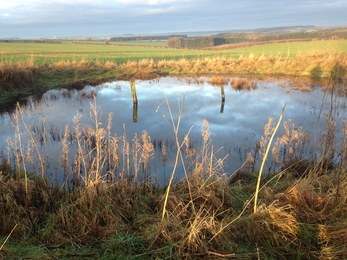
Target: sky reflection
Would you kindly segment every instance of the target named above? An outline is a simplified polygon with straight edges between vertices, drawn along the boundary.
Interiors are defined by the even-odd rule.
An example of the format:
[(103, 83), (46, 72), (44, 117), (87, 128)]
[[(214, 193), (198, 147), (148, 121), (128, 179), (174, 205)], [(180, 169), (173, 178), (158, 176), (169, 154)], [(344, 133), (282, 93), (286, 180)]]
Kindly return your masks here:
[[(204, 119), (208, 120), (213, 141), (214, 150), (220, 149), (217, 156), (223, 157), (228, 155), (227, 166), (224, 170), (228, 173), (234, 172), (245, 160), (247, 151), (252, 150), (264, 131), (264, 126), (268, 121), (269, 117), (273, 117), (276, 122), (284, 105), (287, 103), (283, 120), (292, 119), (296, 127), (301, 126), (313, 136), (316, 129), (317, 119), (324, 95), (320, 88), (315, 88), (309, 93), (291, 90), (281, 87), (272, 81), (257, 83), (257, 89), (236, 91), (229, 84), (224, 86), (225, 98), (224, 110), (221, 114), (221, 88), (208, 84), (206, 80), (201, 84), (189, 83), (185, 80), (169, 77), (158, 80), (144, 81), (135, 81), (138, 104), (138, 122), (133, 122), (133, 103), (129, 81), (117, 81), (96, 87), (86, 86), (82, 91), (52, 90), (44, 94), (40, 102), (36, 102), (34, 98), (28, 100), (28, 104), (22, 107), (24, 121), (30, 126), (40, 126), (43, 122), (48, 129), (52, 129), (62, 136), (66, 124), (73, 131), (73, 118), (78, 112), (81, 125), (95, 125), (90, 117), (90, 104), (93, 103), (92, 92), (96, 93), (96, 103), (100, 110), (100, 121), (105, 129), (108, 113), (113, 113), (112, 130), (113, 134), (119, 137), (125, 133), (130, 141), (136, 133), (140, 137), (143, 130), (147, 131), (152, 140), (170, 142), (174, 142), (174, 133), (170, 126), (171, 122), (169, 110), (171, 110), (176, 125), (179, 112), (179, 107), (183, 107), (182, 119), (179, 131), (181, 141), (191, 128), (190, 137), (198, 149), (201, 142), (201, 126)], [(14, 129), (10, 124), (12, 115), (5, 113), (0, 117), (0, 145), (5, 153), (6, 147), (6, 137), (13, 137)], [(60, 158), (61, 144), (51, 140), (49, 144), (50, 156), (52, 163)], [(160, 162), (156, 161), (151, 170), (160, 174), (163, 170)], [(338, 115), (342, 118), (346, 115), (342, 104)], [(28, 137), (23, 129), (22, 136), (22, 140), (25, 145)], [(169, 169), (173, 164), (173, 156), (170, 156), (167, 164)], [(283, 134), (283, 127), (279, 127), (278, 135)], [(240, 159), (240, 149), (243, 154)], [(24, 129), (22, 122), (20, 128)], [(341, 98), (340, 103), (344, 103)]]

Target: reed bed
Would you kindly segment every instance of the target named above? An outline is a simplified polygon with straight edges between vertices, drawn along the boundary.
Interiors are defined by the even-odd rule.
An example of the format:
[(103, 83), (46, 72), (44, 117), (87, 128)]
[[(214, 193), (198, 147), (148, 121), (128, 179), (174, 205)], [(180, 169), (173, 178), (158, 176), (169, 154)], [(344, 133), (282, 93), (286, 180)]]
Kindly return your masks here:
[(41, 75), (41, 71), (38, 67), (31, 63), (25, 64), (18, 64), (11, 66), (5, 65), (0, 63), (0, 85), (2, 91), (11, 91), (15, 90), (19, 86), (24, 86), (33, 84)]
[[(347, 122), (343, 122), (341, 130), (336, 123), (337, 118), (333, 112), (335, 103), (331, 103), (331, 113), (324, 116), (326, 130), (317, 139), (311, 159), (306, 159), (305, 154), (309, 140), (304, 130), (295, 126), (290, 120), (283, 122), (284, 133), (271, 143), (270, 138), (275, 132), (275, 120), (271, 118), (264, 128), (264, 134), (253, 153), (249, 153), (239, 172), (243, 171), (245, 177), (236, 179), (225, 175), (223, 171), (224, 158), (217, 158), (210, 136), (209, 123), (205, 120), (201, 127), (202, 143), (198, 148), (191, 145), (188, 132), (183, 140), (177, 137), (184, 106), (183, 101), (178, 111), (171, 111), (170, 104), (166, 103), (170, 114), (166, 121), (171, 125), (175, 139), (175, 166), (166, 185), (162, 187), (156, 183), (155, 174), (149, 165), (155, 153), (153, 141), (145, 130), (141, 136), (128, 137), (125, 132), (120, 136), (111, 134), (113, 115), (109, 114), (107, 123), (103, 125), (99, 120), (101, 112), (94, 99), (91, 103), (90, 115), (93, 125), (81, 125), (77, 112), (72, 128), (66, 127), (61, 139), (61, 156), (53, 168), (48, 165), (49, 157), (46, 153), (47, 137), (50, 133), (44, 125), (34, 128), (22, 120), (20, 105), (13, 119), (15, 137), (8, 140), (8, 148), (1, 154), (0, 175), (0, 205), (3, 210), (0, 218), (1, 256), (9, 258), (16, 256), (28, 257), (27, 252), (15, 250), (15, 244), (22, 241), (42, 249), (37, 251), (35, 258), (97, 257), (103, 259), (118, 257), (142, 259), (246, 259), (254, 258), (279, 259), (343, 259), (347, 257), (346, 224), (347, 209), (346, 205), (347, 183), (346, 175), (347, 159)], [(261, 178), (253, 170), (257, 157), (266, 161), (265, 150), (270, 150), (271, 157), (267, 158), (281, 170)], [(185, 178), (173, 183), (177, 164), (182, 166)], [(330, 89), (332, 98), (340, 84), (340, 78), (336, 77)], [(161, 142), (162, 164), (167, 162), (166, 143)], [(22, 143), (21, 134), (24, 130), (30, 137), (27, 144)], [(337, 130), (343, 132), (343, 140), (337, 141), (334, 134)], [(59, 183), (56, 177), (58, 172), (63, 176)], [(87, 250), (81, 253), (81, 248)]]

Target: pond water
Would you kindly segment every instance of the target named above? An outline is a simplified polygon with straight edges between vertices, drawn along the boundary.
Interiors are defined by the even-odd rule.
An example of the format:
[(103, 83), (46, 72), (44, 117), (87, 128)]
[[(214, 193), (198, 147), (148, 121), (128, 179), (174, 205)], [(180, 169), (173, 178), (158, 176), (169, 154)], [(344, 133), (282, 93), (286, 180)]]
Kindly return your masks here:
[[(313, 140), (316, 135), (321, 136), (324, 130), (324, 118), (333, 103), (337, 126), (337, 142), (342, 140), (342, 122), (346, 114), (345, 105), (345, 97), (339, 96), (331, 97), (330, 92), (326, 92), (316, 83), (309, 83), (309, 90), (295, 90), (296, 83), (288, 79), (276, 80), (261, 80), (252, 79), (252, 86), (248, 89), (236, 89), (232, 80), (222, 86), (212, 86), (207, 78), (189, 78), (183, 79), (167, 77), (156, 80), (136, 81), (132, 84), (127, 81), (116, 81), (95, 87), (87, 86), (81, 90), (72, 90), (60, 89), (48, 91), (41, 97), (30, 97), (25, 105), (21, 105), (21, 113), (19, 117), (16, 138), (15, 117), (13, 112), (2, 112), (0, 120), (0, 145), (4, 154), (15, 157), (15, 150), (22, 149), (24, 154), (28, 149), (29, 129), (36, 141), (42, 157), (49, 166), (46, 167), (46, 175), (56, 174), (60, 183), (62, 181), (61, 156), (63, 138), (66, 124), (71, 132), (69, 147), (69, 165), (76, 156), (76, 145), (73, 140), (74, 126), (73, 119), (78, 114), (80, 126), (90, 125), (95, 127), (95, 121), (90, 115), (94, 102), (94, 96), (101, 127), (107, 131), (107, 120), (109, 113), (113, 114), (111, 134), (120, 138), (125, 135), (130, 143), (136, 133), (141, 141), (142, 132), (146, 130), (154, 147), (154, 157), (151, 161), (147, 176), (162, 184), (166, 182), (168, 176), (173, 168), (175, 156), (175, 133), (172, 125), (170, 111), (175, 125), (180, 116), (179, 134), (180, 143), (189, 132), (191, 146), (199, 151), (203, 140), (201, 129), (203, 122), (207, 119), (215, 160), (224, 159), (223, 174), (229, 175), (233, 173), (246, 161), (248, 152), (255, 153), (257, 143), (264, 134), (264, 127), (271, 117), (276, 123), (285, 104), (286, 105), (282, 123), (290, 119), (294, 129), (300, 129), (310, 135), (311, 141), (302, 154), (308, 158), (313, 156)], [(168, 147), (167, 161), (163, 167), (161, 143)], [(176, 179), (183, 177), (182, 166), (178, 169)], [(284, 132), (283, 123), (276, 134), (279, 138)], [(19, 142), (10, 142), (8, 138), (15, 139), (20, 136), (21, 148)], [(268, 170), (276, 170), (269, 161)], [(137, 98), (137, 103), (133, 100), (132, 92)], [(118, 167), (118, 171), (124, 170), (124, 165)]]

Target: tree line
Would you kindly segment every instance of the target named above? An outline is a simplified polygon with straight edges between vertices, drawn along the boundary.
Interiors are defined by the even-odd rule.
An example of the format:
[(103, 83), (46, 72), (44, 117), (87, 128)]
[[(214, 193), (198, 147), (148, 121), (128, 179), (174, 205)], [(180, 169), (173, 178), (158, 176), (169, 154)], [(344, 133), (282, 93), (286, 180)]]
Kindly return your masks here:
[(334, 28), (332, 29), (319, 29), (315, 30), (293, 31), (259, 32), (236, 32), (220, 33), (212, 36), (200, 37), (182, 37), (178, 36), (172, 37), (167, 40), (167, 47), (174, 48), (184, 48), (193, 49), (213, 47), (218, 45), (238, 43), (257, 42), (279, 41), (284, 40), (295, 40), (326, 39), (347, 39), (347, 28)]
[(253, 42), (261, 42), (281, 40), (309, 39), (347, 39), (347, 28), (345, 27), (343, 28), (317, 29), (300, 31), (286, 31), (278, 32), (280, 31), (272, 32), (248, 32), (240, 33), (242, 32), (232, 33), (221, 33), (216, 35), (216, 37), (223, 37), (227, 39), (228, 43)]
[(171, 48), (189, 48), (193, 49), (198, 48), (202, 48), (211, 47), (228, 43), (226, 38), (214, 37), (206, 37), (186, 38), (174, 37), (167, 40), (167, 46)]
[(117, 37), (111, 37), (110, 40), (112, 42), (132, 41), (150, 40), (166, 40), (175, 37), (183, 38), (187, 38), (189, 36), (185, 35), (161, 35), (157, 36), (135, 36)]

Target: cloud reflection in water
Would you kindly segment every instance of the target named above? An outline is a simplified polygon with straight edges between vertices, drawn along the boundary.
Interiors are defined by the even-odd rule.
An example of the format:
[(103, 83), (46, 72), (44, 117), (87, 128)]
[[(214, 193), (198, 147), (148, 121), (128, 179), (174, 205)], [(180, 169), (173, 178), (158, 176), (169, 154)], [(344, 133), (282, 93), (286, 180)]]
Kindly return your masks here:
[[(230, 154), (225, 171), (231, 173), (243, 163), (239, 155), (235, 155), (236, 150), (243, 150), (243, 156), (248, 151), (254, 148), (256, 141), (260, 139), (265, 125), (270, 116), (277, 120), (281, 112), (282, 107), (287, 104), (283, 120), (292, 119), (296, 126), (300, 126), (314, 134), (318, 111), (324, 93), (318, 88), (308, 93), (297, 91), (288, 92), (271, 81), (264, 84), (258, 84), (257, 89), (236, 91), (229, 85), (224, 86), (225, 100), (223, 113), (221, 113), (221, 89), (210, 85), (205, 81), (200, 84), (189, 84), (184, 80), (169, 77), (154, 81), (135, 81), (138, 103), (138, 121), (133, 123), (133, 103), (129, 81), (117, 81), (96, 87), (86, 86), (82, 91), (51, 90), (44, 95), (39, 103), (32, 102), (22, 107), (25, 121), (33, 125), (41, 123), (43, 118), (48, 126), (62, 133), (66, 123), (73, 129), (72, 119), (79, 112), (81, 116), (80, 123), (87, 125), (93, 125), (90, 115), (90, 102), (94, 102), (92, 98), (85, 98), (93, 91), (97, 94), (96, 101), (101, 110), (100, 118), (105, 129), (108, 114), (113, 113), (112, 132), (120, 137), (124, 132), (124, 125), (127, 137), (131, 140), (136, 132), (140, 137), (143, 130), (147, 131), (152, 140), (169, 142), (174, 140), (174, 133), (164, 118), (170, 119), (169, 110), (165, 102), (166, 97), (172, 113), (178, 113), (178, 107), (184, 105), (183, 116), (179, 130), (181, 141), (193, 125), (190, 137), (196, 146), (202, 141), (201, 132), (201, 126), (204, 119), (208, 121), (212, 135), (214, 150), (221, 148), (217, 156), (223, 157)], [(1, 118), (0, 145), (5, 150), (7, 137), (13, 135), (13, 128), (8, 124), (10, 115), (3, 114)], [(61, 145), (51, 142), (49, 149), (52, 162), (60, 157)], [(156, 162), (151, 170), (157, 172), (163, 172), (160, 162)], [(173, 162), (173, 155), (167, 162), (167, 173)], [(22, 140), (25, 145), (27, 136), (23, 133)], [(277, 135), (283, 134), (283, 127), (281, 127)]]

